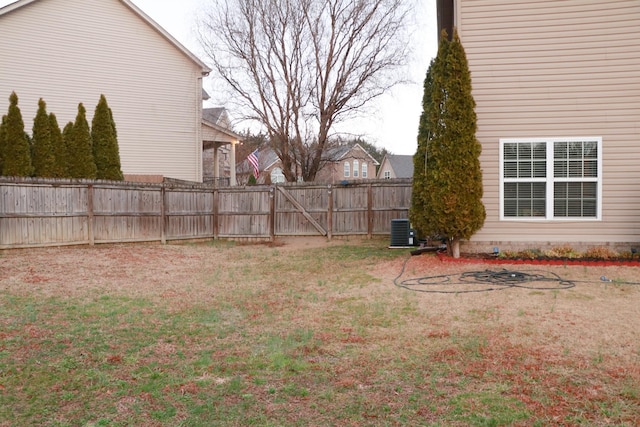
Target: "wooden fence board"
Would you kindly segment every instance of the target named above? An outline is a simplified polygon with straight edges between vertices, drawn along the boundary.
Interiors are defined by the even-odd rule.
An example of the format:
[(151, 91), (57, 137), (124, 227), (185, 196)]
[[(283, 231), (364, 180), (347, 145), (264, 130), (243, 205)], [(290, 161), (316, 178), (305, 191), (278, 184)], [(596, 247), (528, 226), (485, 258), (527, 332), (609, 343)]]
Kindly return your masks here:
[(231, 187), (216, 188), (210, 185), (171, 182), (162, 184), (123, 183), (106, 181), (37, 179), (0, 177), (0, 249), (39, 246), (117, 242), (152, 241), (165, 241), (175, 239), (223, 238), (249, 238), (272, 239), (276, 236), (295, 235), (358, 235), (389, 234), (392, 219), (407, 218), (411, 197), (411, 180), (360, 181), (343, 185), (287, 184), (275, 186)]

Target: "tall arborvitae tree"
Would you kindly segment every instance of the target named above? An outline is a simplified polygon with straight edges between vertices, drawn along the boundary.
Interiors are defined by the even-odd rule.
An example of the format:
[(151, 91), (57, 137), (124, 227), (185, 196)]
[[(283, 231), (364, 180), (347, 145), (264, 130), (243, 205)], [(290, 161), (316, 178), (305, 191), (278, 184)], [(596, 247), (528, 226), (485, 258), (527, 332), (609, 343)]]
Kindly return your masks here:
[(95, 179), (97, 174), (97, 170), (93, 155), (90, 129), (86, 117), (86, 110), (81, 102), (78, 106), (78, 113), (75, 121), (73, 125), (73, 129), (67, 141), (68, 155), (69, 155), (68, 170), (71, 177), (74, 178)]
[[(417, 150), (413, 158), (414, 166), (414, 170), (412, 186), (412, 201), (409, 212), (409, 216), (412, 226), (424, 237), (436, 238), (441, 236), (427, 236), (426, 233), (431, 233), (426, 209), (428, 208), (427, 200), (425, 200), (427, 184), (426, 170), (428, 165), (426, 155), (429, 142), (433, 134), (434, 127), (432, 109), (433, 70), (439, 65), (438, 56), (432, 60), (423, 85), (424, 91), (422, 105), (423, 103), (423, 111), (420, 117), (417, 140), (418, 140)], [(441, 44), (440, 50), (447, 48)]]
[(29, 140), (24, 130), (24, 124), (20, 110), (18, 106), (18, 97), (14, 91), (9, 98), (10, 104), (4, 127), (5, 140), (2, 175), (9, 176), (31, 176), (33, 172), (33, 168), (31, 158), (31, 148)]
[(65, 178), (69, 177), (67, 170), (67, 166), (68, 158), (66, 145), (56, 117), (54, 113), (50, 113), (48, 119), (49, 120), (51, 143), (52, 150), (54, 154), (54, 163), (52, 169), (52, 177), (59, 178)]
[(414, 159), (414, 165), (419, 167), (413, 174), (422, 174), (414, 186), (414, 191), (419, 192), (417, 206), (411, 209), (411, 220), (420, 226), (419, 231), (425, 234), (447, 237), (450, 254), (457, 258), (460, 254), (460, 240), (469, 238), (483, 226), (486, 214), (482, 199), (483, 192), (480, 160), (481, 146), (475, 136), (477, 126), (474, 101), (471, 91), (471, 78), (465, 53), (456, 31), (450, 42), (443, 32), (436, 59), (432, 63), (425, 84), (424, 109), (420, 124), (419, 148)]
[(92, 122), (91, 136), (93, 147), (93, 155), (97, 169), (97, 178), (108, 180), (123, 180), (116, 129), (111, 109), (109, 107), (105, 96), (101, 95), (98, 105), (97, 104)]
[(41, 98), (38, 104), (39, 108), (34, 119), (33, 132), (33, 156), (32, 160), (34, 169), (34, 176), (41, 177), (55, 177), (54, 171), (55, 163), (55, 155), (51, 140), (51, 130), (49, 116), (46, 111), (46, 102)]

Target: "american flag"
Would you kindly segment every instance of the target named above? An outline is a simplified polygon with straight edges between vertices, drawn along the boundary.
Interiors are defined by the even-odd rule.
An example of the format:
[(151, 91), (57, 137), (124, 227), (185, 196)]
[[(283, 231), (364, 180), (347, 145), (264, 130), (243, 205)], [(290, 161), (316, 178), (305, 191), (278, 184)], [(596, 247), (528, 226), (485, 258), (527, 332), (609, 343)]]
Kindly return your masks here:
[(256, 179), (258, 179), (259, 175), (259, 164), (257, 155), (258, 151), (257, 149), (251, 153), (247, 158), (248, 162), (252, 165), (253, 169), (253, 174)]

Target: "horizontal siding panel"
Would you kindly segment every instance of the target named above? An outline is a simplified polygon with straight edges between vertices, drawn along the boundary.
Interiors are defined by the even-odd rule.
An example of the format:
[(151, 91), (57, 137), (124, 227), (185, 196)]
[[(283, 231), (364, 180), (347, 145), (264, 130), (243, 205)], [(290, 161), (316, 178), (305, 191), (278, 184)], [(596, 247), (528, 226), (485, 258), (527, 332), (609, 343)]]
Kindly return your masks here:
[(105, 94), (114, 115), (118, 133), (123, 172), (127, 174), (159, 174), (179, 179), (198, 180), (200, 171), (199, 110), (201, 102), (199, 89), (200, 67), (122, 3), (116, 0), (36, 1), (1, 17), (0, 51), (12, 61), (0, 61), (0, 95), (7, 97), (12, 90), (17, 92), (27, 129), (35, 116), (38, 98), (42, 97), (47, 103), (47, 110), (56, 114), (61, 127), (74, 120), (79, 101), (85, 105), (89, 122), (101, 94)]
[[(506, 2), (497, 0), (459, 0), (458, 24), (470, 67), (478, 124), (477, 138), (483, 146), (481, 158), (483, 172), (484, 198), (487, 216), (484, 227), (471, 239), (476, 242), (515, 241), (522, 242), (580, 242), (640, 242), (640, 192), (637, 185), (640, 180), (640, 170), (637, 166), (638, 141), (640, 137), (640, 54), (640, 1), (632, 0), (518, 0)], [(602, 200), (603, 216), (601, 221), (499, 221), (499, 142), (501, 138), (600, 136), (603, 140), (603, 195)]]

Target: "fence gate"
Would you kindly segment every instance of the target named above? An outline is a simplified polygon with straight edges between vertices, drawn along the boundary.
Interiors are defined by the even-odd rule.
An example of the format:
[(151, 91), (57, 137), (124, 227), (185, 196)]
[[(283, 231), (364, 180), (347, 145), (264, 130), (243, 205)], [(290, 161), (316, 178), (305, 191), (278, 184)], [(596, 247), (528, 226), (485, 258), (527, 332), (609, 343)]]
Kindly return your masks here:
[(331, 192), (327, 186), (309, 187), (289, 187), (277, 186), (274, 214), (275, 218), (275, 235), (319, 235), (331, 237), (328, 225), (328, 216), (330, 211), (326, 207), (330, 205)]

